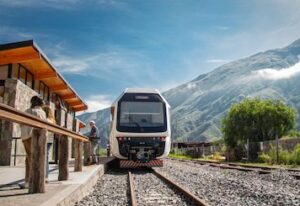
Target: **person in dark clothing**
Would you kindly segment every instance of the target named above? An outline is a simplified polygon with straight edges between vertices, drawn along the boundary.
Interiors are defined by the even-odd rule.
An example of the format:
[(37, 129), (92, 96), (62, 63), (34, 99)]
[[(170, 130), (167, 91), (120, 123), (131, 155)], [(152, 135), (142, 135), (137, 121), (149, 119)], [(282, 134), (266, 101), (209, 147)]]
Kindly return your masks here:
[(92, 163), (99, 163), (99, 150), (100, 140), (98, 128), (96, 126), (94, 121), (90, 121), (90, 126), (91, 128), (89, 138), (91, 142), (91, 149), (92, 159)]

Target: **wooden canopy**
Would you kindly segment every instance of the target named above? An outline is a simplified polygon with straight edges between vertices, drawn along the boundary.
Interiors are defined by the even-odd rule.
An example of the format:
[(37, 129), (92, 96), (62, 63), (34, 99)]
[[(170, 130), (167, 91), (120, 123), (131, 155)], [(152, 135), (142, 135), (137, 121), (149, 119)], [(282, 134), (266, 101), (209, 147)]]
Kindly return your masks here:
[(87, 109), (87, 105), (79, 96), (75, 91), (57, 70), (50, 62), (33, 40), (28, 40), (30, 41), (25, 41), (13, 43), (5, 44), (0, 44), (0, 65), (15, 63), (20, 63), (26, 67), (34, 76), (34, 80), (41, 80), (49, 87), (50, 91), (54, 92), (59, 95), (61, 99), (68, 103), (75, 112), (85, 110)]

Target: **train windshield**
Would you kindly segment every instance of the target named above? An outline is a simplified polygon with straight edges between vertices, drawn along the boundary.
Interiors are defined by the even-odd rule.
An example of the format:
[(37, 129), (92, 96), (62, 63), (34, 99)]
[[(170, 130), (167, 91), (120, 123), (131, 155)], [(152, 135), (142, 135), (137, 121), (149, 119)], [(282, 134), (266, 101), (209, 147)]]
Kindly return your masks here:
[(159, 95), (155, 94), (146, 94), (126, 93), (120, 100), (118, 104), (118, 118), (117, 127), (118, 131), (125, 132), (147, 133), (156, 132), (165, 132), (167, 129), (166, 114), (166, 110), (165, 103)]

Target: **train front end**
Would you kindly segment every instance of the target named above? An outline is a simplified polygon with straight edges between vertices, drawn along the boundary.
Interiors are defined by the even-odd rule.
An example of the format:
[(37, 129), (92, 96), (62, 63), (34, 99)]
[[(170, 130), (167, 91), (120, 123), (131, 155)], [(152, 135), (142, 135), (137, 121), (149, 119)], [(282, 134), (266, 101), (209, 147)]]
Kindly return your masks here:
[(110, 138), (111, 151), (114, 156), (121, 160), (121, 167), (151, 166), (162, 166), (161, 158), (166, 157), (169, 153), (171, 144), (170, 115), (170, 107), (166, 101), (156, 89), (127, 89), (117, 100), (112, 107), (112, 126)]

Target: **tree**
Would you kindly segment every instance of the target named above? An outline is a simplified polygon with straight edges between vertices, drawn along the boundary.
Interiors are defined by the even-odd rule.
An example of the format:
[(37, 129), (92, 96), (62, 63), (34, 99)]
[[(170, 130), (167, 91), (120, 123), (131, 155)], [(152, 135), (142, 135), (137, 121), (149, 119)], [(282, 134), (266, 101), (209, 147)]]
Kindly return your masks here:
[(246, 99), (239, 103), (234, 104), (229, 110), (228, 114), (223, 118), (222, 123), (222, 130), (224, 137), (224, 141), (227, 147), (232, 149), (237, 148), (242, 148), (247, 142), (255, 142), (275, 139), (277, 137), (281, 137), (286, 134), (291, 130), (295, 128), (296, 122), (296, 111), (279, 100), (265, 99), (265, 100), (257, 98), (253, 99)]

